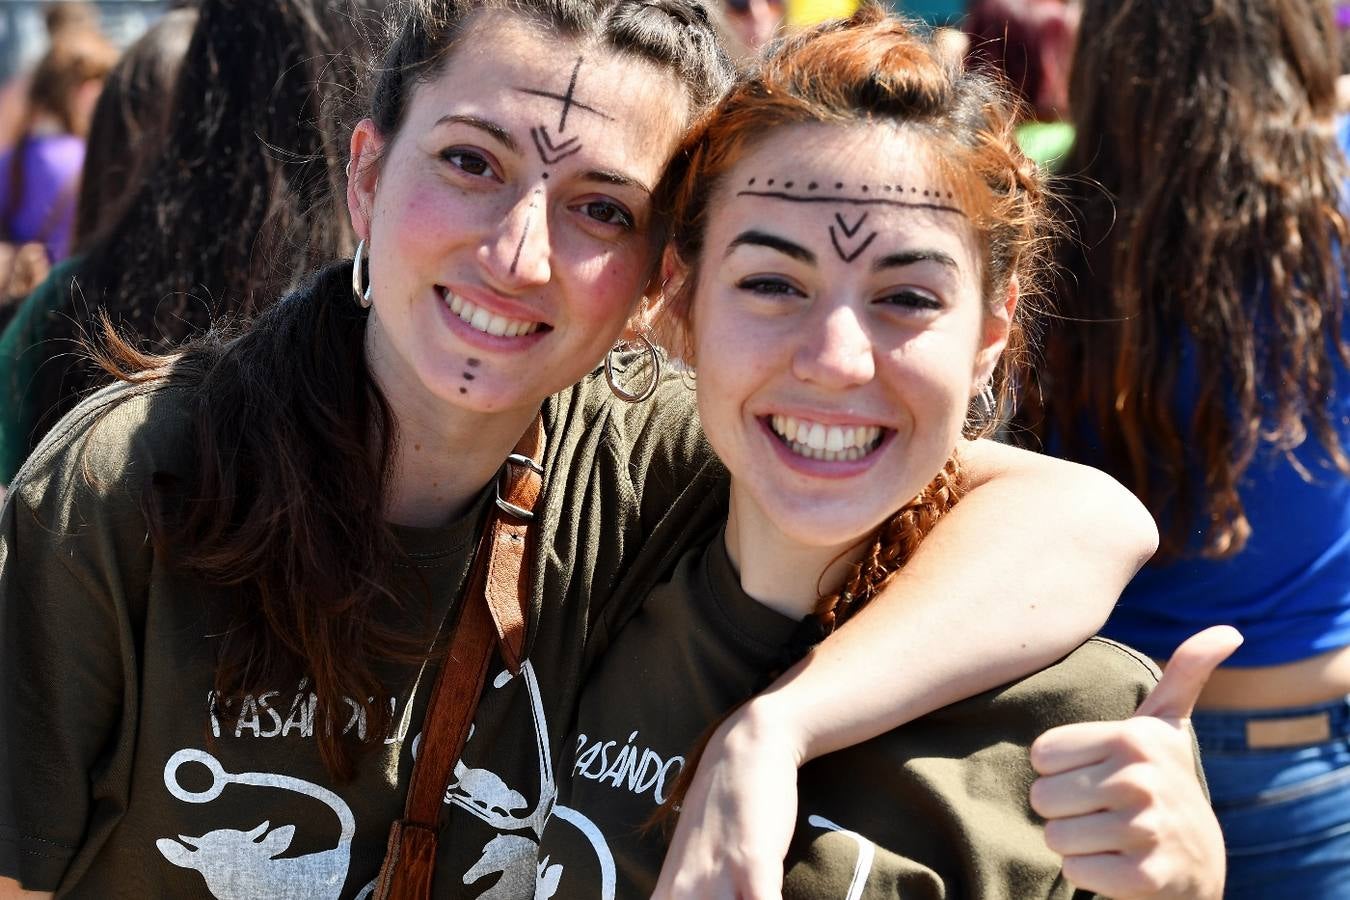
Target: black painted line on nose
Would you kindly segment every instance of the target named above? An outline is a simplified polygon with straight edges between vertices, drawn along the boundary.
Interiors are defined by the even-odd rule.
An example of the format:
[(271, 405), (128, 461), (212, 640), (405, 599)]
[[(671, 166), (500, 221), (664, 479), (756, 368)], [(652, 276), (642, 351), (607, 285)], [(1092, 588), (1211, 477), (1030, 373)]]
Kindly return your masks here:
[(531, 221), (530, 217), (527, 217), (510, 267), (510, 274), (515, 276), (522, 249), (530, 228)]

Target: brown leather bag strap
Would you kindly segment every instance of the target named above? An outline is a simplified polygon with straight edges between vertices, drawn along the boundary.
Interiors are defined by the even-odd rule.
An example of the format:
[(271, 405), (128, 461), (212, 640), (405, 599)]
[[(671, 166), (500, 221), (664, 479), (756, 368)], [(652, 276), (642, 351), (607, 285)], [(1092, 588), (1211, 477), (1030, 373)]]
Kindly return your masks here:
[(512, 672), (518, 673), (522, 663), (531, 578), (525, 562), (534, 545), (530, 525), (542, 486), (544, 431), (538, 416), (518, 443), (496, 485), (496, 497), (475, 553), (469, 583), (444, 661), (425, 714), (419, 752), (413, 768), (402, 819), (393, 824), (375, 893), (376, 900), (428, 900), (433, 885), (441, 813), (455, 763), (462, 754), (495, 647)]

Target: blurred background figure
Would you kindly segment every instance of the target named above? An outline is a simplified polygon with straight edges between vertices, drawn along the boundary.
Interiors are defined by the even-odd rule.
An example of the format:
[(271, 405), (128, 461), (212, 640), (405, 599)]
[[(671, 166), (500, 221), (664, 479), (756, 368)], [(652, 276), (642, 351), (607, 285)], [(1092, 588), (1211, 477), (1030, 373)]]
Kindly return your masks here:
[[(45, 48), (29, 59), (27, 65), (31, 65), (36, 57), (52, 47), (65, 32), (98, 31), (100, 26), (99, 13), (92, 3), (75, 0), (60, 0), (43, 5), (39, 10), (46, 41)], [(21, 135), (28, 106), (28, 94), (33, 70), (25, 66), (15, 71), (5, 71), (6, 79), (0, 89), (0, 148), (11, 148)], [(10, 54), (17, 55), (18, 47), (9, 47)], [(14, 22), (6, 22), (7, 27), (12, 27)]]
[(195, 8), (183, 8), (169, 12), (127, 49), (105, 82), (90, 123), (82, 182), (75, 217), (72, 252), (79, 253), (120, 214), (142, 179), (142, 169), (161, 152), (175, 84), (198, 17)]
[[(130, 192), (111, 214), (91, 199), (80, 254), (57, 268), (31, 296), (0, 342), (0, 385), (9, 392), (9, 403), (0, 405), (0, 483), (6, 484), (45, 430), (104, 378), (78, 354), (80, 340), (92, 331), (95, 317), (104, 313), (151, 349), (166, 350), (220, 316), (250, 317), (265, 303), (284, 295), (300, 274), (353, 251), (345, 201), (343, 110), (366, 54), (359, 33), (367, 5), (326, 0), (203, 0), (175, 89), (162, 143), (134, 178)], [(89, 190), (120, 189), (122, 176), (89, 171)]]
[(1061, 244), (1056, 317), (1045, 341), (1046, 362), (1025, 392), (1020, 433), (1035, 436), (1045, 449), (1106, 470), (1133, 490), (1154, 514), (1163, 537), (1159, 553), (1127, 588), (1104, 633), (1165, 660), (1185, 637), (1211, 624), (1234, 624), (1246, 642), (1210, 679), (1193, 719), (1210, 788), (1229, 851), (1228, 898), (1350, 899), (1350, 316), (1347, 309), (1346, 121), (1335, 118), (1340, 37), (1331, 0), (1085, 0), (1069, 95), (1076, 142), (1064, 166), (1074, 231)]
[(1069, 112), (1069, 75), (1079, 28), (1080, 8), (1076, 0), (971, 0), (963, 26), (968, 38), (967, 65), (998, 73), (1024, 102), (1027, 118), (1018, 128), (1018, 138), (1024, 152), (1037, 163), (1055, 171), (1073, 146), (1073, 127), (1067, 120)]
[(735, 43), (739, 43), (747, 54), (753, 53), (773, 38), (785, 19), (785, 0), (723, 0), (722, 9), (728, 28)]
[[(78, 255), (118, 218), (142, 181), (145, 167), (161, 153), (175, 82), (198, 15), (194, 10), (182, 9), (167, 14), (126, 51), (106, 79), (92, 116), (76, 215), (72, 249)], [(62, 315), (66, 295), (53, 280), (18, 305), (16, 313), (0, 337), (0, 420), (29, 423), (35, 419), (30, 392), (37, 365), (47, 358), (42, 346), (55, 316)], [(7, 441), (10, 433), (0, 426), (0, 433)]]
[[(721, 7), (733, 45), (739, 44), (745, 57), (754, 54), (782, 28), (807, 27), (829, 19), (846, 18), (858, 9), (858, 0), (722, 0)], [(911, 18), (919, 18), (935, 26), (941, 26), (938, 38), (946, 38), (948, 30), (954, 35), (960, 34), (949, 27), (960, 22), (962, 10), (962, 0), (891, 0), (889, 5), (899, 13)], [(964, 43), (956, 53), (958, 59), (964, 51)]]
[(97, 30), (68, 27), (60, 33), (29, 79), (25, 119), (14, 147), (0, 154), (0, 241), (8, 247), (0, 253), (0, 297), (9, 298), (25, 295), (45, 272), (46, 265), (63, 259), (68, 251), (89, 124), (103, 81), (117, 59), (117, 51)]

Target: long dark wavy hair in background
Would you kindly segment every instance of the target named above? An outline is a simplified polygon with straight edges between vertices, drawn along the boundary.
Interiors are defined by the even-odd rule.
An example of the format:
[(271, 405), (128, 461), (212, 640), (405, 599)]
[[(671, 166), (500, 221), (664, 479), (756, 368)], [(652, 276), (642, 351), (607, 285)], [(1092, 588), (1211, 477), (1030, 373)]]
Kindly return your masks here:
[(143, 349), (162, 352), (206, 328), (218, 316), (252, 317), (319, 263), (347, 254), (353, 245), (346, 219), (343, 169), (346, 133), (342, 125), (364, 46), (358, 33), (361, 4), (323, 0), (204, 0), (175, 87), (161, 149), (141, 171), (140, 181), (113, 217), (99, 217), (99, 233), (86, 243), (66, 307), (50, 321), (44, 344), (35, 351), (44, 358), (33, 386), (34, 408), (42, 412), (30, 446), (78, 400), (107, 377), (77, 352), (97, 311), (102, 311)]
[(160, 155), (175, 83), (198, 17), (194, 9), (183, 8), (166, 13), (126, 50), (105, 80), (90, 122), (84, 166), (86, 177), (81, 180), (72, 239), (72, 255), (83, 253), (117, 219), (141, 178), (141, 169)]
[[(1064, 171), (1080, 174), (1070, 207), (1080, 236), (1063, 247), (1058, 310), (1064, 317), (1046, 337), (1046, 364), (1026, 389), (1021, 423), (1043, 439), (1052, 435), (1064, 455), (1098, 463), (1138, 494), (1161, 524), (1160, 560), (1192, 553), (1219, 559), (1241, 552), (1251, 530), (1238, 492), (1243, 473), (1263, 446), (1286, 452), (1301, 446), (1311, 430), (1340, 474), (1350, 475), (1350, 462), (1327, 410), (1338, 367), (1350, 364), (1344, 333), (1346, 220), (1342, 208), (1346, 172), (1333, 129), (1338, 39), (1329, 0), (1084, 0), (1080, 43), (1069, 88), (1078, 143)], [(1193, 405), (1177, 388), (1194, 378)]]
[[(152, 389), (166, 383), (191, 389), (198, 470), (182, 484), (159, 484), (146, 503), (154, 542), (167, 558), (209, 583), (234, 586), (218, 645), (217, 696), (230, 697), (307, 675), (318, 700), (318, 716), (336, 718), (349, 698), (361, 705), (369, 723), (367, 742), (316, 729), (322, 759), (336, 780), (353, 776), (361, 750), (378, 745), (390, 723), (388, 688), (379, 675), (384, 663), (426, 658), (430, 605), (404, 610), (388, 589), (400, 554), (392, 528), (385, 520), (388, 480), (397, 445), (397, 422), (365, 363), (364, 340), (367, 314), (352, 297), (349, 265), (334, 265), (321, 271), (300, 291), (269, 307), (242, 334), (215, 328), (172, 355), (149, 356), (109, 332), (103, 363), (122, 379)], [(694, 0), (412, 0), (390, 7), (387, 49), (377, 55), (367, 113), (385, 137), (397, 135), (416, 87), (440, 73), (466, 29), (485, 10), (510, 10), (556, 35), (651, 62), (683, 83), (689, 106), (670, 110), (683, 122), (693, 121), (730, 83), (731, 68), (709, 24), (708, 10)], [(315, 229), (335, 227), (315, 217)]]

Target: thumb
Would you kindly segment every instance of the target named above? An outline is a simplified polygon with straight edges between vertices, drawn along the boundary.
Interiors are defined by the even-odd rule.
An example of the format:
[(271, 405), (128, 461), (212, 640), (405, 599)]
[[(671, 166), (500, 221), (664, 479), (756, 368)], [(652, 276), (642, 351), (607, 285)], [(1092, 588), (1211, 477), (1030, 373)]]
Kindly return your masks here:
[(1178, 647), (1168, 663), (1161, 680), (1137, 710), (1136, 715), (1180, 719), (1189, 717), (1208, 679), (1214, 670), (1241, 645), (1243, 638), (1237, 630), (1230, 626), (1214, 626), (1190, 637)]

